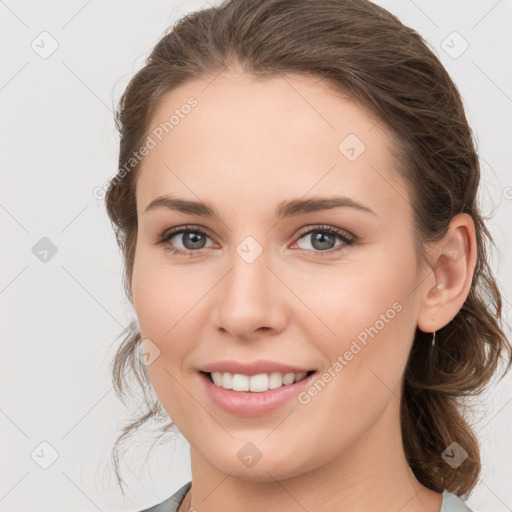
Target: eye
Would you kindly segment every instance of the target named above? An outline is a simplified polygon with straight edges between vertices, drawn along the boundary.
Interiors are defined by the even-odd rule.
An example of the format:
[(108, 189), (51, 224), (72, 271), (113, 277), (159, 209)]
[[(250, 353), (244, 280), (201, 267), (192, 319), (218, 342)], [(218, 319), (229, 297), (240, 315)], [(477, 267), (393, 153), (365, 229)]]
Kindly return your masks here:
[[(207, 240), (210, 236), (203, 230), (194, 226), (185, 226), (165, 231), (156, 237), (155, 244), (164, 246), (165, 250), (173, 254), (197, 256), (201, 254), (200, 251), (206, 247)], [(306, 239), (308, 236), (313, 249), (305, 248), (305, 249), (316, 254), (325, 255), (336, 252), (356, 243), (358, 239), (345, 231), (331, 226), (316, 226), (300, 234), (299, 240)], [(181, 243), (184, 248), (175, 247)], [(336, 239), (341, 242), (336, 246)]]
[[(329, 254), (341, 250), (347, 246), (352, 245), (357, 242), (355, 237), (344, 231), (330, 226), (318, 226), (301, 234), (299, 240), (303, 239), (308, 240), (308, 238), (313, 249), (306, 248), (306, 250), (311, 250), (322, 255)], [(336, 245), (336, 239), (341, 240), (340, 244)]]
[[(196, 255), (201, 249), (205, 248), (206, 241), (209, 237), (205, 231), (193, 226), (185, 226), (161, 233), (157, 238), (156, 245), (160, 244), (164, 246), (164, 249), (172, 253), (187, 255)], [(182, 249), (176, 246), (176, 242), (172, 242), (170, 241), (175, 238), (185, 247)]]

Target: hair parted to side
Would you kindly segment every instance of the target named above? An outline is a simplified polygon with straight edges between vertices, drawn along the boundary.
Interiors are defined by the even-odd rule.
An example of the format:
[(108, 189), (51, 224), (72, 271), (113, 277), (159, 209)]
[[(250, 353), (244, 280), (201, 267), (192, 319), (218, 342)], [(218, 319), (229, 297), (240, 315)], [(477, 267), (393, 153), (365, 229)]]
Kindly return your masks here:
[[(511, 367), (512, 348), (503, 330), (501, 295), (487, 259), (487, 244), (494, 243), (477, 204), (477, 194), (480, 176), (479, 160), (458, 90), (439, 60), (421, 37), (386, 10), (366, 0), (227, 0), (220, 5), (189, 14), (177, 22), (155, 46), (142, 69), (131, 79), (120, 101), (115, 121), (120, 134), (119, 170), (147, 139), (152, 115), (164, 96), (177, 87), (195, 79), (211, 79), (229, 67), (241, 67), (245, 73), (261, 79), (291, 73), (320, 78), (335, 91), (351, 98), (374, 115), (395, 139), (398, 171), (411, 191), (418, 262), (425, 264), (425, 244), (442, 239), (456, 213), (468, 213), (476, 227), (477, 260), (470, 292), (462, 308), (452, 321), (437, 332), (435, 351), (429, 353), (431, 334), (417, 330), (405, 372), (401, 413), (401, 424), (405, 454), (416, 478), (425, 486), (437, 492), (445, 490), (466, 498), (477, 483), (481, 468), (479, 442), (464, 414), (468, 409), (466, 397), (480, 394), (498, 369), (501, 358), (505, 361), (503, 376)], [(138, 356), (142, 339), (135, 320), (121, 334), (122, 341), (112, 363), (112, 376), (115, 390), (122, 402), (133, 374), (142, 390), (145, 412), (124, 428), (111, 452), (118, 484), (124, 492), (119, 470), (118, 445), (148, 420), (168, 418), (153, 392), (146, 368)], [(137, 235), (136, 184), (139, 168), (138, 164), (132, 171), (111, 183), (105, 198), (107, 211), (115, 230), (117, 241), (123, 253), (125, 292), (132, 303), (131, 281)], [(468, 452), (468, 459), (454, 471), (440, 455), (455, 440)], [(161, 436), (175, 428), (169, 421), (161, 430)]]

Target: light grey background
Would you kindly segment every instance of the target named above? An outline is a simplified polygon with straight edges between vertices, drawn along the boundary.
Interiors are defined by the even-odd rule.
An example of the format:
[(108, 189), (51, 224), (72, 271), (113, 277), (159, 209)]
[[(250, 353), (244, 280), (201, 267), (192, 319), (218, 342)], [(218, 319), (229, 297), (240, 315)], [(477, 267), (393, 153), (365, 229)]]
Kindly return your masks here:
[[(193, 1), (28, 1), (0, 0), (0, 43), (2, 51), (0, 82), (0, 148), (2, 183), (0, 190), (0, 220), (2, 224), (2, 249), (0, 253), (0, 306), (2, 310), (0, 429), (0, 511), (134, 511), (163, 500), (191, 478), (187, 443), (183, 438), (154, 450), (152, 458), (145, 461), (152, 436), (148, 430), (135, 437), (123, 474), (132, 490), (124, 502), (109, 467), (110, 448), (130, 413), (120, 404), (111, 386), (109, 366), (114, 353), (116, 336), (135, 314), (122, 292), (121, 258), (102, 202), (93, 197), (94, 188), (100, 186), (116, 172), (118, 145), (112, 110), (125, 86), (169, 25), (178, 17), (207, 4)], [(383, 5), (428, 40), (460, 88), (477, 141), (483, 167), (481, 196), (485, 214), (493, 216), (489, 225), (499, 250), (491, 258), (505, 298), (504, 309), (511, 323), (512, 268), (510, 264), (512, 203), (512, 68), (512, 0), (380, 0)], [(512, 510), (511, 466), (512, 380), (510, 375), (477, 401), (477, 410), (482, 413), (477, 428), (482, 447), (483, 469), (480, 483), (467, 503), (476, 512), (503, 512)], [(44, 262), (33, 253), (44, 249), (46, 236), (58, 251)]]

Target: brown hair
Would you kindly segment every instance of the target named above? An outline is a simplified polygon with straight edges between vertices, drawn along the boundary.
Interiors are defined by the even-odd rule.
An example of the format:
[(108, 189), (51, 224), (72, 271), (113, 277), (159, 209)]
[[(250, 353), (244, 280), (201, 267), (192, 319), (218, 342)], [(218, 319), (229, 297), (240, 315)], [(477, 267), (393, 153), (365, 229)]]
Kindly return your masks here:
[[(481, 468), (479, 442), (464, 415), (469, 406), (464, 400), (468, 396), (480, 394), (498, 368), (503, 351), (506, 356), (504, 374), (511, 368), (512, 348), (502, 329), (502, 298), (487, 259), (486, 242), (494, 242), (484, 223), (476, 198), (480, 175), (479, 160), (458, 90), (439, 60), (420, 36), (384, 9), (366, 0), (228, 0), (220, 5), (186, 15), (156, 44), (144, 66), (130, 81), (120, 101), (116, 122), (120, 134), (119, 177), (111, 182), (106, 194), (106, 205), (125, 262), (124, 285), (128, 297), (132, 302), (131, 281), (137, 235), (137, 217), (135, 191), (139, 164), (127, 173), (120, 170), (147, 138), (153, 112), (164, 96), (177, 87), (191, 80), (211, 78), (230, 66), (240, 66), (244, 72), (256, 77), (270, 77), (288, 73), (317, 77), (374, 114), (395, 138), (399, 172), (410, 189), (418, 262), (425, 264), (425, 244), (441, 240), (453, 216), (459, 213), (468, 213), (476, 224), (477, 262), (469, 295), (455, 318), (437, 332), (435, 350), (430, 354), (430, 335), (417, 329), (405, 373), (401, 409), (401, 424), (405, 454), (416, 477), (423, 485), (437, 492), (449, 491), (465, 498), (476, 485)], [(145, 412), (125, 428), (114, 445), (112, 458), (121, 490), (117, 450), (118, 444), (149, 419), (165, 420), (166, 416), (152, 389), (146, 368), (140, 358), (141, 334), (133, 320), (121, 335), (123, 340), (112, 363), (112, 374), (115, 390), (122, 401), (129, 384), (128, 374), (135, 376), (143, 392)], [(454, 440), (468, 452), (468, 459), (454, 471), (440, 455)], [(172, 421), (161, 428), (161, 436), (173, 429)]]

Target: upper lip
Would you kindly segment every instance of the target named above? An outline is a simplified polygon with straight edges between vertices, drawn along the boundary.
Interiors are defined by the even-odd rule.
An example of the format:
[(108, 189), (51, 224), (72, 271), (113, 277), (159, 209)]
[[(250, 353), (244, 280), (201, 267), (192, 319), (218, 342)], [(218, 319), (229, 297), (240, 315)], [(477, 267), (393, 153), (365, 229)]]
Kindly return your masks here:
[(261, 360), (250, 362), (244, 362), (229, 360), (223, 360), (221, 361), (213, 362), (203, 366), (199, 370), (209, 373), (214, 372), (228, 372), (234, 374), (242, 374), (250, 376), (266, 373), (270, 374), (274, 372), (289, 373), (299, 373), (311, 371), (313, 370), (310, 368), (303, 368), (288, 364), (267, 360)]

